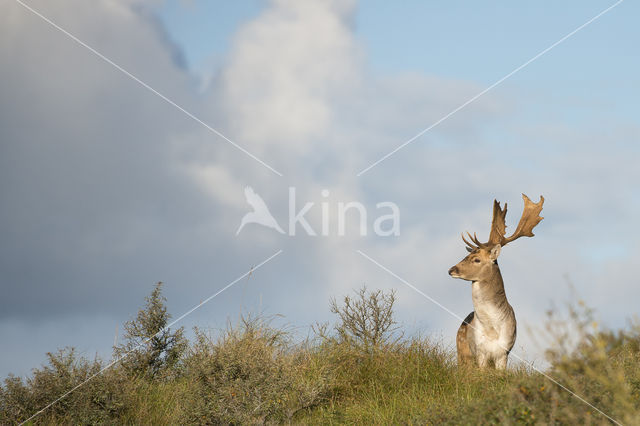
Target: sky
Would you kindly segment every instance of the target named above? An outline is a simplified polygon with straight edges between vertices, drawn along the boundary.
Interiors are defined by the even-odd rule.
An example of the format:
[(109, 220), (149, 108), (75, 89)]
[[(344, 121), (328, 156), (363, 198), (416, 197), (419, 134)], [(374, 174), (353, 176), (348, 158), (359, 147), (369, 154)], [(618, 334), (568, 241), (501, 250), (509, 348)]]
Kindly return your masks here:
[[(397, 292), (396, 318), (408, 332), (428, 335), (451, 347), (460, 320), (405, 285), (410, 283), (461, 318), (473, 310), (469, 285), (446, 274), (466, 253), (459, 233), (468, 230), (487, 238), (493, 198), (509, 203), (508, 229), (514, 229), (522, 208), (521, 193), (546, 200), (535, 238), (518, 240), (503, 249), (499, 260), (507, 294), (519, 322), (515, 354), (537, 365), (543, 364), (543, 348), (535, 341), (548, 309), (579, 298), (592, 307), (605, 326), (620, 327), (636, 314), (640, 290), (635, 269), (638, 247), (640, 123), (638, 117), (640, 57), (636, 54), (640, 31), (634, 21), (640, 5), (626, 0), (359, 177), (361, 171), (435, 123), (610, 6), (614, 1), (514, 2), (405, 1), (400, 4), (382, 1), (287, 0), (218, 2), (165, 0), (25, 1), (27, 5), (99, 53), (102, 58), (14, 0), (0, 5), (0, 338), (0, 376), (25, 375), (46, 361), (46, 352), (73, 345), (82, 356), (110, 359), (113, 340), (121, 338), (123, 322), (133, 318), (156, 282), (162, 280), (169, 310), (176, 319), (229, 284), (236, 282), (175, 325), (219, 330), (245, 313), (260, 313), (304, 336), (316, 322), (333, 321), (328, 302), (364, 285)], [(325, 202), (330, 235), (308, 236), (298, 223), (294, 237), (251, 223), (236, 235), (242, 217), (251, 210), (244, 197), (247, 185), (260, 195), (279, 224), (288, 231), (290, 190), (296, 188), (296, 212), (314, 202), (306, 217), (313, 228), (320, 231)], [(373, 220), (388, 212), (375, 208), (379, 202), (393, 202), (399, 208), (400, 235), (374, 236)], [(366, 209), (368, 234), (361, 237), (355, 215), (347, 216), (346, 236), (336, 234), (339, 202), (360, 202)], [(394, 273), (395, 277), (357, 252), (361, 251)]]

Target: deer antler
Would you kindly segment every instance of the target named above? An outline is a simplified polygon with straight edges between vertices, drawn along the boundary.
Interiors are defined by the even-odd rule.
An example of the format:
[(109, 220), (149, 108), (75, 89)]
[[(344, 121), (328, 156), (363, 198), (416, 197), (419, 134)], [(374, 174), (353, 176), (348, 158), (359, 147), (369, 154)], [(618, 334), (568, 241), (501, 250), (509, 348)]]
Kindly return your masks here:
[(474, 233), (473, 237), (468, 231), (467, 234), (472, 242), (470, 242), (465, 238), (464, 233), (462, 234), (461, 235), (463, 240), (467, 246), (467, 250), (470, 252), (477, 248), (485, 247), (485, 244), (479, 242), (475, 233)]
[[(538, 203), (534, 203), (524, 194), (522, 194), (524, 202), (524, 209), (519, 223), (514, 233), (510, 237), (506, 238), (504, 236), (504, 216), (503, 219), (503, 235), (500, 244), (503, 246), (523, 236), (532, 237), (534, 236), (532, 229), (544, 218), (539, 215), (543, 207), (544, 197), (540, 195), (540, 199)], [(506, 213), (506, 203), (505, 205), (505, 215)]]
[(472, 242), (469, 242), (462, 234), (462, 239), (468, 247), (467, 250), (471, 251), (477, 248), (483, 248), (492, 247), (498, 244), (503, 246), (523, 236), (532, 237), (534, 236), (532, 229), (544, 218), (539, 216), (543, 207), (544, 197), (540, 195), (540, 202), (534, 203), (524, 194), (522, 194), (524, 202), (524, 209), (519, 223), (514, 233), (510, 237), (505, 237), (506, 228), (505, 221), (507, 210), (507, 202), (502, 209), (498, 200), (494, 200), (493, 215), (489, 240), (487, 243), (481, 243), (478, 239), (475, 233), (472, 237), (470, 233), (467, 233)]

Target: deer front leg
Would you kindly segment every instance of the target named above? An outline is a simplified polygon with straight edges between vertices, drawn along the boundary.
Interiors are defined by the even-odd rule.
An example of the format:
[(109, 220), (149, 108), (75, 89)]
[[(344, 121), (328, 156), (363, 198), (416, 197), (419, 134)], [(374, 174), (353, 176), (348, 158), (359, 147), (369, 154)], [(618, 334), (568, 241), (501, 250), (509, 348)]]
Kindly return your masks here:
[(489, 358), (487, 354), (483, 351), (478, 351), (477, 357), (477, 361), (478, 365), (480, 368), (484, 368), (488, 367), (489, 362)]
[(505, 353), (500, 355), (495, 359), (495, 365), (496, 369), (501, 370), (505, 370), (507, 365), (508, 355), (509, 354)]

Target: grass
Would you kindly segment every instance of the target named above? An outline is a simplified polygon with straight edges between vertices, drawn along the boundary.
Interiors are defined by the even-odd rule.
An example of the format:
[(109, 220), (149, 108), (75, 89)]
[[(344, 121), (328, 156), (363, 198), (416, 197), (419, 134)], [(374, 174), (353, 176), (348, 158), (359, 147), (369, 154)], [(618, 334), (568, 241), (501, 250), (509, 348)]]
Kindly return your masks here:
[[(116, 365), (34, 419), (34, 424), (383, 424), (610, 424), (609, 420), (536, 371), (523, 367), (499, 371), (456, 366), (455, 353), (426, 338), (403, 338), (393, 321), (366, 321), (349, 325), (348, 318), (363, 318), (356, 315), (341, 315), (335, 327), (318, 326), (314, 336), (303, 342), (295, 342), (287, 331), (274, 328), (263, 318), (245, 318), (215, 339), (200, 331), (177, 362), (172, 363), (169, 371), (153, 376)], [(570, 327), (557, 327), (558, 319), (550, 318), (548, 334), (551, 340), (562, 338), (558, 330), (570, 330), (576, 345), (552, 345), (548, 353), (549, 366), (547, 373), (613, 418), (625, 424), (640, 424), (640, 327), (633, 326), (617, 332), (594, 329), (590, 311), (574, 311), (569, 316)], [(103, 361), (78, 358), (71, 348), (49, 355), (49, 364), (35, 371), (28, 380), (8, 377), (0, 389), (0, 424), (17, 424), (54, 399), (104, 366)], [(359, 306), (356, 299), (338, 309), (361, 307), (370, 315), (389, 319), (394, 297), (375, 305), (363, 291)], [(380, 338), (366, 341), (353, 332), (372, 323)]]

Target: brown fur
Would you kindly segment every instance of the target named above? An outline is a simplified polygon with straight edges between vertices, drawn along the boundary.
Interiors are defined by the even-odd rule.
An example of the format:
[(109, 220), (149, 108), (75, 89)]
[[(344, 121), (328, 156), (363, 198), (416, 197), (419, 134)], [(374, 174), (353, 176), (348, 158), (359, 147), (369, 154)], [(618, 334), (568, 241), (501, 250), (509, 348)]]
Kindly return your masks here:
[(469, 343), (469, 340), (467, 336), (467, 333), (469, 329), (469, 325), (472, 321), (474, 317), (475, 312), (471, 312), (464, 320), (458, 330), (456, 338), (456, 342), (458, 359), (458, 365), (468, 364), (472, 364), (474, 360)]

